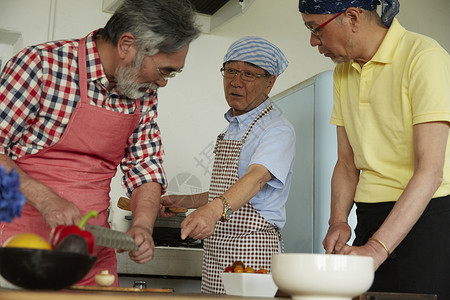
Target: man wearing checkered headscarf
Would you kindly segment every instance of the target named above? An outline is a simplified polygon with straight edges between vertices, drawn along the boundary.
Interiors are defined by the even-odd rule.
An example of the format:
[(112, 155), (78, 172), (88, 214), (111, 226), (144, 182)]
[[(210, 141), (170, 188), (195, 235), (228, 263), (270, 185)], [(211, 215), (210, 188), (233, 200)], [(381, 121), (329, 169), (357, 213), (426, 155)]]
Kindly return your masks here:
[(231, 61), (241, 61), (253, 64), (263, 69), (271, 74), (277, 77), (288, 67), (288, 61), (280, 49), (268, 41), (262, 38), (254, 36), (246, 36), (232, 43), (223, 59), (224, 63)]
[[(214, 161), (209, 192), (188, 197), (195, 202), (194, 207), (199, 207), (196, 211), (188, 215), (182, 225), (182, 237), (189, 236), (196, 239), (204, 239), (204, 249), (202, 281), (202, 293), (225, 293), (220, 274), (235, 262), (240, 261), (250, 268), (271, 270), (271, 257), (282, 249), (281, 236), (280, 232), (286, 221), (286, 213), (285, 206), (290, 188), (295, 147), (295, 132), (291, 125), (272, 104), (268, 95), (276, 80), (287, 67), (288, 61), (280, 49), (268, 41), (259, 37), (249, 36), (238, 40), (231, 45), (225, 55), (221, 69), (226, 100), (231, 109), (224, 115), (229, 124), (226, 131), (218, 136), (214, 150)], [(177, 201), (177, 196), (163, 197), (164, 206)]]
[[(450, 183), (450, 141), (449, 137), (450, 115), (450, 58), (447, 52), (435, 41), (427, 37), (405, 30), (394, 17), (399, 11), (398, 0), (382, 0), (381, 18), (375, 8), (381, 3), (376, 0), (300, 0), (299, 9), (306, 27), (311, 31), (310, 42), (312, 46), (317, 46), (320, 53), (337, 63), (334, 73), (334, 106), (330, 122), (337, 126), (338, 157), (332, 181), (330, 226), (323, 243), (327, 253), (333, 253), (370, 256), (374, 258), (376, 270), (372, 291), (400, 292), (437, 294), (440, 299), (450, 299), (450, 286), (448, 280), (450, 273)], [(351, 229), (347, 223), (347, 217), (355, 202), (357, 209), (356, 236), (352, 246), (346, 245), (351, 235)]]

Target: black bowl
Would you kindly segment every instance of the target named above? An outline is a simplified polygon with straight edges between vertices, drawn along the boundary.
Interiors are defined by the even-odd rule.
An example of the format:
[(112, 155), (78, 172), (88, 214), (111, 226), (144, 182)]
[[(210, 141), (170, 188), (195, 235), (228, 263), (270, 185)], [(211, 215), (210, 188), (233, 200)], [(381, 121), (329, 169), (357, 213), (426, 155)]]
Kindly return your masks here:
[(68, 287), (80, 281), (90, 270), (98, 257), (82, 254), (59, 251), (22, 248), (0, 248), (0, 275), (9, 282), (19, 287), (30, 289), (56, 290)]

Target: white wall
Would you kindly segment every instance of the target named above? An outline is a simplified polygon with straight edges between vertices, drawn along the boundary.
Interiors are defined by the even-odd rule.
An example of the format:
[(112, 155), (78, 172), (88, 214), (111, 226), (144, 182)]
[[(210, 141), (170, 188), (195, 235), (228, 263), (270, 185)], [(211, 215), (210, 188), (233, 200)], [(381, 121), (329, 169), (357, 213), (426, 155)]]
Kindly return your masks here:
[[(223, 95), (222, 80), (219, 71), (225, 51), (233, 41), (245, 35), (258, 35), (268, 39), (281, 48), (290, 61), (290, 65), (284, 74), (279, 77), (271, 95), (274, 95), (325, 70), (331, 69), (335, 66), (330, 60), (318, 54), (318, 50), (309, 46), (309, 33), (304, 27), (298, 8), (298, 0), (258, 0), (253, 2), (246, 12), (228, 21), (208, 34), (204, 34), (192, 44), (183, 73), (170, 81), (167, 87), (160, 90), (159, 120), (166, 151), (166, 159), (165, 166), (169, 180), (182, 171), (190, 173), (200, 180), (202, 190), (206, 191), (209, 183), (209, 175), (195, 160), (201, 160), (203, 164), (211, 162), (209, 158), (201, 153), (205, 150), (210, 153), (215, 137), (227, 125), (222, 117), (227, 108)], [(102, 0), (0, 0), (0, 28), (22, 33), (23, 46), (44, 42), (53, 39), (78, 38), (105, 24), (110, 15), (101, 12)], [(407, 28), (430, 36), (438, 40), (446, 50), (450, 52), (450, 38), (448, 34), (450, 1), (446, 0), (400, 0), (402, 5), (398, 19)], [(123, 194), (115, 179), (113, 190), (113, 197)], [(56, 17), (52, 18), (52, 11), (56, 11)]]

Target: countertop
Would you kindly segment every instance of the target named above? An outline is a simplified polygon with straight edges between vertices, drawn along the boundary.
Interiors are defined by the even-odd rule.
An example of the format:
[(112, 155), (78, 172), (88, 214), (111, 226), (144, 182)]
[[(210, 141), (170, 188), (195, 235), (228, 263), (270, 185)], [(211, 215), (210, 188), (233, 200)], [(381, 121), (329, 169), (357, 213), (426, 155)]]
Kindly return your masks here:
[[(91, 291), (71, 290), (49, 291), (37, 291), (23, 290), (0, 288), (0, 300), (7, 300), (81, 300), (144, 300), (191, 300), (195, 299), (208, 300), (218, 300), (222, 299), (227, 300), (237, 299), (241, 300), (245, 299), (250, 300), (266, 300), (271, 299), (286, 300), (286, 297), (243, 297), (223, 295), (194, 293), (190, 294), (178, 293), (122, 292), (112, 291)], [(405, 294), (387, 293), (373, 293), (369, 292), (352, 299), (355, 300), (392, 300), (396, 299), (413, 300), (435, 300), (438, 298), (434, 295)]]
[(256, 300), (279, 299), (287, 299), (276, 297), (272, 298), (246, 297), (242, 297), (222, 295), (204, 294), (194, 293), (190, 294), (176, 293), (160, 293), (138, 292), (127, 292), (91, 291), (68, 290), (52, 291), (35, 291), (11, 289), (0, 288), (0, 299), (3, 300), (66, 300), (104, 300), (108, 299), (115, 300), (143, 300), (147, 299), (152, 300), (187, 300), (200, 299), (204, 300), (233, 299), (247, 299)]

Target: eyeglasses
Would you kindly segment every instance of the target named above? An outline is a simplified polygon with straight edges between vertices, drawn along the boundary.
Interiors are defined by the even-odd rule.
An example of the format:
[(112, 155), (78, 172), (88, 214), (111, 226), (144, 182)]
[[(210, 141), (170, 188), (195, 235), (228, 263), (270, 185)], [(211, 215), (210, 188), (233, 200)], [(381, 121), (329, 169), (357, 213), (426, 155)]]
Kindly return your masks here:
[(247, 81), (255, 81), (257, 77), (258, 78), (263, 77), (268, 77), (268, 73), (262, 74), (256, 74), (250, 71), (244, 70), (238, 70), (231, 68), (221, 68), (220, 71), (223, 77), (229, 78), (233, 78), (239, 73), (242, 80)]
[(323, 23), (317, 27), (313, 28), (309, 25), (305, 24), (305, 25), (309, 31), (310, 30), (315, 36), (320, 36), (320, 30), (324, 27), (329, 23), (335, 19), (339, 16), (344, 13), (344, 11), (337, 14), (330, 19)]
[(165, 81), (168, 81), (169, 78), (171, 78), (175, 77), (177, 73), (181, 73), (182, 71), (182, 69), (174, 71), (172, 71), (169, 73), (163, 73), (158, 66), (154, 60), (152, 56), (150, 56), (151, 59), (156, 67), (156, 69), (161, 78)]

